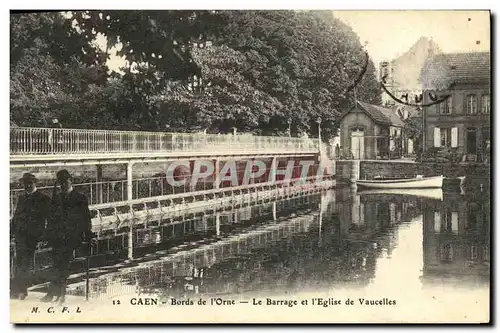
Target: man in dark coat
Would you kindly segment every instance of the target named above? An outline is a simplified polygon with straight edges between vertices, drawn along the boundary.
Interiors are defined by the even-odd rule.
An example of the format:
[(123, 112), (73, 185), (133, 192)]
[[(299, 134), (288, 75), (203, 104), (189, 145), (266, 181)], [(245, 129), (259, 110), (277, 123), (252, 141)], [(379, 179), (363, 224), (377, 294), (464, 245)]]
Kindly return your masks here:
[(28, 293), (27, 289), (30, 284), (31, 271), (34, 258), (34, 253), (40, 240), (41, 240), (49, 214), (51, 201), (49, 197), (37, 190), (36, 183), (37, 179), (32, 173), (25, 173), (20, 180), (23, 184), (25, 190), (24, 194), (20, 196), (12, 221), (11, 230), (15, 243), (15, 256), (14, 277), (11, 290), (12, 296), (22, 299), (26, 298)]
[(73, 259), (73, 252), (85, 243), (89, 244), (92, 236), (91, 227), (91, 217), (86, 196), (76, 191), (72, 185), (72, 178), (67, 170), (62, 170), (57, 173), (57, 182), (54, 186), (54, 191), (58, 182), (60, 189), (60, 193), (54, 193), (52, 201), (52, 216), (48, 223), (46, 239), (52, 247), (52, 252), (54, 275), (51, 281), (47, 295), (42, 298), (42, 301), (49, 302), (56, 296), (56, 301), (64, 302), (66, 290), (66, 282), (70, 272), (70, 265)]

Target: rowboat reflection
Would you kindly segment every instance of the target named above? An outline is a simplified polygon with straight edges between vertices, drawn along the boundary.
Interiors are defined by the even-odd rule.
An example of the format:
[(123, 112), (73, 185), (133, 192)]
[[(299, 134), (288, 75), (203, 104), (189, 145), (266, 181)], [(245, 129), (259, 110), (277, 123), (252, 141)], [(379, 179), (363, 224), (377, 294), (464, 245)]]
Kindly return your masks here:
[(419, 197), (431, 199), (436, 200), (443, 201), (443, 192), (441, 188), (434, 189), (388, 189), (366, 190), (362, 190), (358, 191), (358, 195), (397, 195), (406, 196)]

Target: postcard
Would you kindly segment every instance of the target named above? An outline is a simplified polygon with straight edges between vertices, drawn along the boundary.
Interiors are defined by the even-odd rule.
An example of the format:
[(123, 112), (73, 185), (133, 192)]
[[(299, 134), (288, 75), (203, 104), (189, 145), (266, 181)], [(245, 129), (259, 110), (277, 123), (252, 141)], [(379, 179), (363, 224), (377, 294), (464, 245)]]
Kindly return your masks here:
[(89, 10), (61, 12), (10, 12), (10, 318), (12, 323), (462, 323), (490, 323), (491, 175), (491, 74), (490, 11), (175, 10)]

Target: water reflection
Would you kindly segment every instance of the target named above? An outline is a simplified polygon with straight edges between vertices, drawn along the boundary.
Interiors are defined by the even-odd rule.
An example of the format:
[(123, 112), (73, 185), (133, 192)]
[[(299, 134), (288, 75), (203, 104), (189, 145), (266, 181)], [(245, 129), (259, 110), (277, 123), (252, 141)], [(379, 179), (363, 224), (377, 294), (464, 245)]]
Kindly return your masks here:
[(455, 195), (450, 195), (444, 204), (427, 203), (423, 215), (423, 254), (424, 258), (423, 267), (423, 281), (427, 282), (438, 279), (461, 280), (462, 283), (471, 282), (485, 282), (489, 280), (490, 260), (490, 200), (488, 195), (482, 194), (464, 197)]
[[(161, 233), (156, 239), (161, 239), (162, 249), (145, 248), (144, 263), (95, 278), (91, 282), (93, 296), (109, 297), (120, 294), (140, 292), (165, 297), (183, 298), (195, 294), (210, 296), (216, 295), (281, 294), (307, 290), (321, 292), (337, 287), (372, 288), (401, 285), (403, 277), (408, 288), (421, 288), (426, 285), (440, 283), (459, 285), (466, 281), (486, 284), (489, 278), (490, 220), (489, 196), (485, 193), (466, 196), (455, 194), (376, 193), (354, 193), (348, 188), (338, 188), (327, 193), (298, 198), (293, 202), (269, 203), (186, 220)], [(74, 284), (74, 293), (82, 293), (82, 285)]]

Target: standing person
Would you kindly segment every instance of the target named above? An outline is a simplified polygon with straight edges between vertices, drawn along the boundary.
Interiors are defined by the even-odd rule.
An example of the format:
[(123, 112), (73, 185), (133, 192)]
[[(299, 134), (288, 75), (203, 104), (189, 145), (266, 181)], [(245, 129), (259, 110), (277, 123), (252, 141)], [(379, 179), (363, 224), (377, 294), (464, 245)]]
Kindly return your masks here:
[(335, 159), (340, 159), (340, 147), (338, 143), (337, 143), (335, 147)]
[(27, 288), (29, 287), (33, 260), (35, 251), (38, 243), (41, 239), (44, 231), (50, 208), (50, 198), (46, 195), (37, 190), (36, 183), (37, 179), (32, 173), (25, 173), (20, 180), (23, 184), (25, 192), (20, 196), (12, 221), (11, 231), (14, 239), (16, 255), (14, 266), (15, 270), (11, 292), (14, 297), (24, 300), (28, 294)]
[(486, 153), (485, 164), (489, 164), (490, 163), (490, 159), (491, 155), (490, 154), (491, 148), (491, 144), (490, 140), (487, 140), (486, 143), (486, 150), (485, 148)]
[[(72, 185), (72, 177), (67, 170), (60, 170), (56, 176), (56, 183), (54, 186), (54, 194), (52, 200), (52, 217), (49, 221), (47, 229), (47, 240), (52, 247), (52, 252), (54, 275), (50, 283), (47, 295), (41, 299), (45, 302), (50, 302), (55, 295), (57, 301), (63, 303), (65, 299), (66, 287), (66, 281), (70, 273), (70, 264), (73, 258), (73, 252), (84, 243), (90, 244), (91, 238), (91, 217), (86, 196), (76, 191)], [(60, 187), (60, 193), (56, 193), (56, 187), (58, 183)]]

